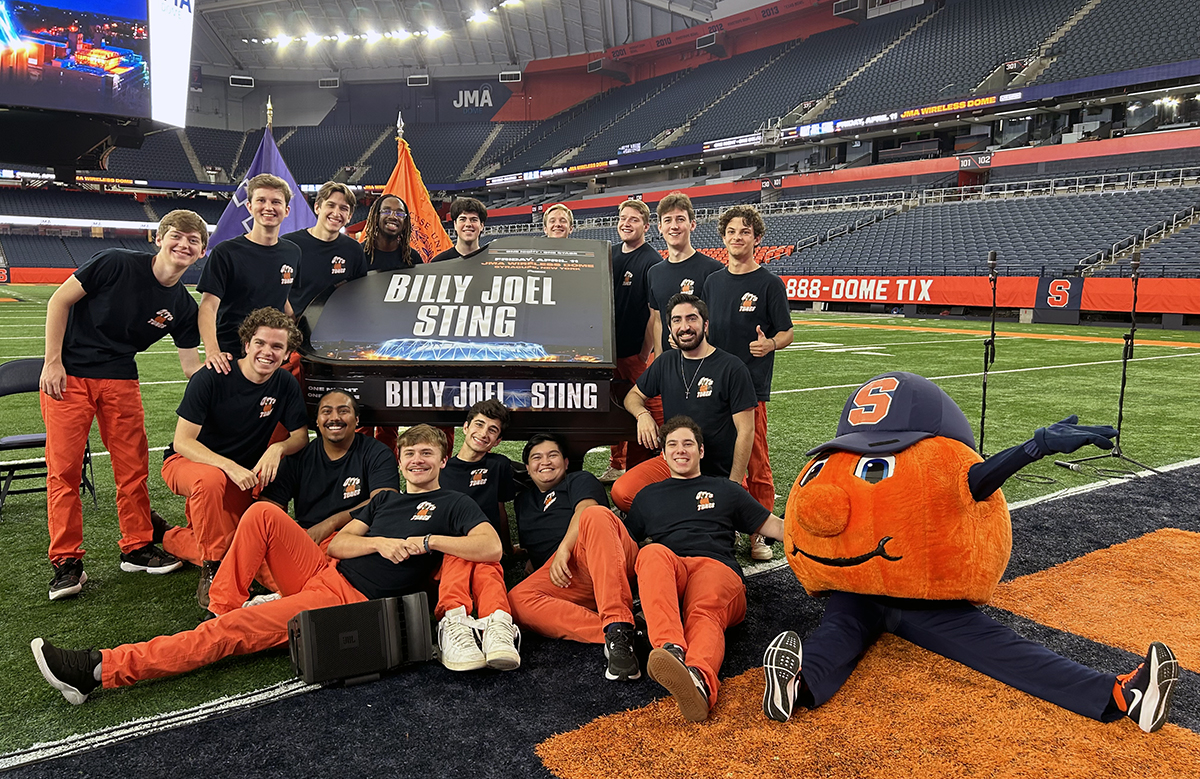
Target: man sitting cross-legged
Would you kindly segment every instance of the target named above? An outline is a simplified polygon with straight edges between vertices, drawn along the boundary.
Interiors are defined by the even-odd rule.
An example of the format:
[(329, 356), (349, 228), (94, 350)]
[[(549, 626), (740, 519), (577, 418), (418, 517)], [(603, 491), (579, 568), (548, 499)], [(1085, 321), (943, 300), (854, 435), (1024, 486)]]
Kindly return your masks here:
[[(307, 417), (297, 381), (281, 368), (289, 353), (299, 345), (301, 336), (289, 316), (276, 309), (260, 308), (245, 318), (239, 331), (245, 353), (226, 374), (210, 368), (197, 371), (190, 380), (177, 410), (178, 418), (172, 444), (165, 450), (161, 476), (173, 493), (187, 498), (185, 509), (188, 526), (167, 529), (162, 539), (164, 550), (202, 568), (196, 597), (202, 608), (208, 608), (208, 590), (229, 545), (241, 515), (253, 503), (255, 492), (274, 480), (282, 457), (299, 451), (308, 443)], [(270, 439), (279, 423), (290, 433), (286, 440), (272, 444)]]
[(687, 416), (668, 418), (661, 431), (662, 454), (671, 472), (667, 480), (646, 486), (635, 497), (625, 522), (633, 539), (653, 539), (638, 554), (636, 565), (637, 580), (652, 649), (647, 665), (648, 674), (672, 694), (686, 720), (703, 721), (717, 700), (718, 683), (717, 674), (724, 658), (726, 628), (741, 622), (746, 612), (746, 589), (734, 554), (735, 532), (757, 533), (782, 541), (784, 532), (782, 520), (768, 511), (738, 484), (725, 478), (701, 475), (701, 460), (704, 456), (704, 439), (699, 426)]
[[(444, 553), (475, 561), (499, 561), (501, 554), (500, 540), (477, 506), (461, 494), (440, 488), (439, 475), (446, 458), (444, 434), (426, 425), (417, 425), (400, 437), (400, 466), (407, 482), (404, 494), (385, 490), (351, 514), (353, 518), (330, 543), (328, 557), (298, 524), (281, 513), (263, 513), (239, 525), (226, 560), (212, 585), (211, 608), (218, 616), (184, 632), (105, 650), (62, 650), (37, 637), (30, 644), (41, 674), (73, 704), (82, 704), (96, 687), (129, 686), (137, 681), (188, 672), (228, 656), (256, 652), (287, 643), (287, 621), (301, 611), (410, 594), (424, 588)], [(283, 598), (243, 609), (253, 575), (265, 561), (273, 569)]]
[(551, 434), (536, 434), (528, 442), (522, 455), (534, 487), (519, 495), (515, 504), (519, 537), (537, 570), (508, 593), (517, 622), (547, 637), (604, 644), (607, 659), (606, 678), (613, 680), (633, 680), (641, 677), (635, 652), (631, 584), (638, 547), (608, 505), (604, 489), (594, 475), (585, 471), (568, 473), (562, 442)]
[[(520, 666), (519, 631), (514, 624), (502, 566), (496, 562), (473, 562), (447, 555), (441, 568), (438, 601), (435, 612), (441, 661), (446, 668), (457, 671), (477, 670), (487, 667), (510, 671)], [(498, 533), (506, 555), (513, 552), (505, 503), (513, 498), (515, 489), (511, 460), (491, 450), (499, 444), (510, 419), (510, 412), (499, 400), (490, 399), (474, 404), (468, 411), (463, 444), (456, 456), (450, 457), (443, 471), (441, 482), (445, 488), (465, 494), (478, 505)], [(476, 635), (481, 628), (482, 633), (477, 642)], [(474, 611), (480, 619), (471, 619)]]
[(396, 460), (391, 450), (375, 439), (355, 432), (358, 420), (358, 402), (344, 391), (332, 390), (319, 399), (316, 423), (319, 436), (298, 453), (283, 458), (277, 477), (262, 490), (259, 500), (242, 515), (243, 523), (253, 513), (285, 513), (289, 502), (293, 504), (295, 520), (323, 550), (335, 534), (351, 520), (351, 511), (361, 507), (382, 490), (400, 491)]

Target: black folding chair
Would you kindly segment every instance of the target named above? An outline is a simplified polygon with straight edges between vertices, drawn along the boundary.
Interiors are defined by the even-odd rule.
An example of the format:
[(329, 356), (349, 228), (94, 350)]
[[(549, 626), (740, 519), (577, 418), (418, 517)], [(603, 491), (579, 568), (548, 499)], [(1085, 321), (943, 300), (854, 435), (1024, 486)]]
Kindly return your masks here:
[[(8, 495), (42, 492), (46, 490), (44, 482), (40, 487), (11, 488), (14, 481), (43, 479), (47, 476), (46, 461), (44, 457), (22, 460), (0, 461), (0, 515)], [(39, 392), (39, 381), (44, 362), (42, 357), (9, 361), (0, 365), (0, 398), (12, 395)], [(30, 449), (45, 449), (46, 435), (42, 433), (12, 435), (0, 437), (0, 453)], [(89, 442), (85, 449), (80, 491), (91, 493), (94, 508), (97, 504)]]

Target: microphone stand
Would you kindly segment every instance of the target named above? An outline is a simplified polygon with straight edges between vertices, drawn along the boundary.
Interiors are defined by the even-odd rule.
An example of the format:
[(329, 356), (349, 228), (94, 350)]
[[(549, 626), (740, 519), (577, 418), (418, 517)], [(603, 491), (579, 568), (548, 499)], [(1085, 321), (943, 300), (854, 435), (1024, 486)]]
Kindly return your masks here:
[(988, 253), (987, 263), (992, 295), (990, 336), (984, 342), (983, 372), (982, 385), (981, 414), (979, 433), (978, 451), (981, 457), (986, 457), (983, 446), (984, 442), (988, 373), (995, 358), (997, 298), (997, 252), (993, 250)]
[[(1140, 273), (1140, 249), (1135, 249), (1131, 262), (1132, 299), (1131, 316), (1131, 327), (1128, 333), (1123, 335), (1124, 343), (1122, 355), (1122, 368), (1118, 407), (1117, 433), (1112, 449), (1102, 454), (1075, 459), (1066, 462), (1076, 464), (1112, 458), (1155, 473), (1159, 471), (1124, 455), (1121, 444), (1121, 438), (1123, 419), (1123, 409), (1127, 380), (1127, 365), (1133, 354), (1136, 331), (1137, 292)], [(1123, 478), (1135, 476), (1136, 472), (1123, 468), (1102, 468), (1093, 466), (1099, 475)]]

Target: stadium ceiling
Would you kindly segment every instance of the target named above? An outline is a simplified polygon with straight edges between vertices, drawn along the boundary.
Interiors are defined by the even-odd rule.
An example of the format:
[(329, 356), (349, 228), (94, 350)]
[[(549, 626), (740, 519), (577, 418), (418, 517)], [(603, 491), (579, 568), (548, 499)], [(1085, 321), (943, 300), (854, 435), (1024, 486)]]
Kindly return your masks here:
[(338, 74), (350, 80), (392, 79), (415, 73), (428, 73), (436, 77), (475, 76), (521, 69), (532, 60), (600, 52), (615, 46), (682, 29), (713, 19), (716, 0), (200, 0), (195, 5), (196, 28), (193, 39), (193, 62), (216, 75), (223, 71), (247, 73), (266, 79), (296, 80)]

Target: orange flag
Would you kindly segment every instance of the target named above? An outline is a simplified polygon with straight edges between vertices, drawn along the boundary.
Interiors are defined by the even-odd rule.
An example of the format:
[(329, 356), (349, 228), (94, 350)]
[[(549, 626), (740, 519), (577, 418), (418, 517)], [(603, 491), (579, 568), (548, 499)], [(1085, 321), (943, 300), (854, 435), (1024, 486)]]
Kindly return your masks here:
[(398, 138), (398, 156), (396, 165), (384, 189), (384, 194), (393, 194), (402, 198), (409, 208), (412, 231), (410, 247), (427, 260), (453, 246), (431, 202), (419, 171), (413, 162), (408, 144), (403, 138)]

